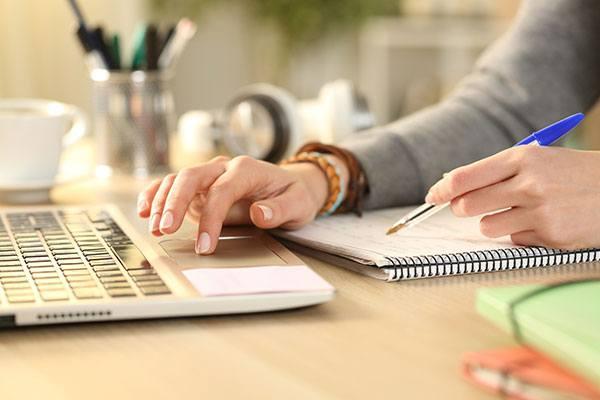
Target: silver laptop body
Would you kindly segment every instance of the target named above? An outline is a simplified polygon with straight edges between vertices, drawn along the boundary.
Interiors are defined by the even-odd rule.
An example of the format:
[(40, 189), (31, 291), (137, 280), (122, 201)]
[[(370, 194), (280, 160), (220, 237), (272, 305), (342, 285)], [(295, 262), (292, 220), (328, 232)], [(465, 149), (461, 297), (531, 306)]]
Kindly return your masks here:
[(296, 308), (322, 303), (334, 298), (334, 289), (297, 292), (203, 297), (181, 272), (187, 268), (234, 267), (277, 265), (305, 265), (302, 261), (267, 234), (251, 228), (236, 231), (235, 235), (223, 238), (215, 255), (202, 257), (192, 255), (189, 250), (192, 243), (166, 239), (162, 248), (158, 248), (137, 234), (117, 207), (110, 205), (74, 207), (31, 207), (6, 209), (0, 212), (0, 327), (86, 322), (260, 312)]

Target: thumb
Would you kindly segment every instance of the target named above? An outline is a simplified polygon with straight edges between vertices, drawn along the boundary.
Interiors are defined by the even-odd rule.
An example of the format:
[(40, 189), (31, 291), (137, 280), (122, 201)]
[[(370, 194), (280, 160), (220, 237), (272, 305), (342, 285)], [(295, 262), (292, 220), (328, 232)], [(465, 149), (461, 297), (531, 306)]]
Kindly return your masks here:
[(315, 216), (318, 210), (315, 210), (314, 202), (310, 197), (305, 188), (293, 185), (284, 192), (278, 196), (268, 199), (261, 200), (253, 203), (250, 208), (250, 217), (254, 225), (260, 228), (267, 229), (274, 228), (282, 226), (288, 229), (296, 229), (310, 222)]

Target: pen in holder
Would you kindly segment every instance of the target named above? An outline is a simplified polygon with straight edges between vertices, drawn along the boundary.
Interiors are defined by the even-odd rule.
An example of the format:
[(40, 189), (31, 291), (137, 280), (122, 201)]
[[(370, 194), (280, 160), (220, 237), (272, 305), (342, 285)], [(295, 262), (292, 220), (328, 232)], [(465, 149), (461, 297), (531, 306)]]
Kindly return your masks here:
[(102, 69), (93, 69), (90, 74), (93, 86), (92, 95), (93, 125), (96, 138), (96, 172), (98, 176), (109, 176), (115, 174), (124, 174), (142, 177), (166, 172), (169, 168), (169, 137), (176, 119), (173, 97), (170, 84), (172, 75), (165, 71), (109, 71)]

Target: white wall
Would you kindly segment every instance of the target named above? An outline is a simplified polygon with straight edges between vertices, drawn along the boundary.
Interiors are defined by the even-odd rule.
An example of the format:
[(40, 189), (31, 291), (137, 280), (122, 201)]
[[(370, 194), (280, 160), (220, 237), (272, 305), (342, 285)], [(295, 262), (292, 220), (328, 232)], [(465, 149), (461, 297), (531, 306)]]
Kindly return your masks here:
[[(66, 0), (0, 0), (0, 97), (36, 97), (49, 98), (75, 104), (90, 110), (90, 86), (81, 51), (74, 35), (75, 21)], [(223, 105), (239, 87), (260, 80), (269, 80), (276, 77), (274, 71), (278, 69), (274, 47), (278, 43), (270, 31), (251, 22), (241, 7), (225, 5), (206, 13), (199, 22), (199, 29), (180, 61), (174, 83), (175, 96), (179, 114), (191, 108), (214, 108)], [(356, 78), (356, 59), (354, 41), (343, 38), (321, 43), (295, 57), (290, 63), (290, 73), (278, 78), (296, 94), (303, 97), (315, 95), (322, 84), (338, 77)], [(102, 23), (106, 29), (122, 33), (124, 56), (128, 55), (129, 39), (137, 22), (148, 19), (147, 0), (79, 0), (89, 23)]]

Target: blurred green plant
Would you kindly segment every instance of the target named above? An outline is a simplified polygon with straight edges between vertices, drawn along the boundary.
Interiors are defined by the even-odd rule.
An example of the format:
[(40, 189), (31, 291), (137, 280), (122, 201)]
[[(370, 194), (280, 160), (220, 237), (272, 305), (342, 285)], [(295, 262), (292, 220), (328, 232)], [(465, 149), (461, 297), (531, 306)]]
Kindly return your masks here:
[(272, 24), (280, 31), (284, 45), (293, 48), (298, 48), (331, 33), (356, 30), (368, 17), (380, 15), (395, 15), (399, 13), (399, 6), (400, 0), (150, 0), (155, 11), (163, 15), (175, 17), (186, 15), (192, 17), (197, 17), (208, 8), (218, 3), (228, 3), (240, 2), (246, 6), (258, 20), (263, 20)]

